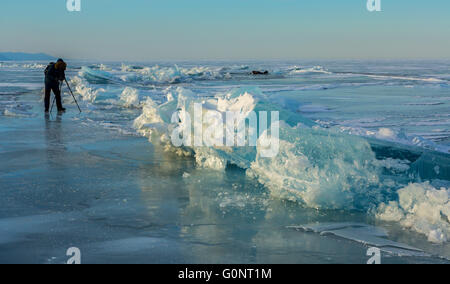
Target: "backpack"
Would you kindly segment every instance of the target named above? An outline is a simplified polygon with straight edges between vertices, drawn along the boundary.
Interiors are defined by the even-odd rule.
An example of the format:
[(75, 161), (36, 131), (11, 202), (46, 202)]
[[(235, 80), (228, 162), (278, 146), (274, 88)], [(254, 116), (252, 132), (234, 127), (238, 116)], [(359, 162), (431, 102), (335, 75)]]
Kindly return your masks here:
[(46, 68), (44, 72), (44, 73), (47, 77), (49, 69), (55, 64), (54, 62), (50, 62)]

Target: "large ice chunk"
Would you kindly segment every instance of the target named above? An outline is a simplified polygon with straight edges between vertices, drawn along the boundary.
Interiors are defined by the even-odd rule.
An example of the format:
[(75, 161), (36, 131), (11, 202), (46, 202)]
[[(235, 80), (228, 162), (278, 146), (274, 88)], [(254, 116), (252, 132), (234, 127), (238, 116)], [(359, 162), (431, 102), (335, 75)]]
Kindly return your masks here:
[(450, 189), (446, 188), (437, 189), (427, 182), (425, 183), (413, 183), (398, 191), (398, 201), (392, 201), (387, 204), (383, 203), (378, 207), (377, 217), (382, 220), (399, 222), (403, 226), (418, 232), (427, 236), (430, 242), (439, 243), (443, 243), (448, 241), (450, 237), (450, 204), (449, 199), (450, 193)]

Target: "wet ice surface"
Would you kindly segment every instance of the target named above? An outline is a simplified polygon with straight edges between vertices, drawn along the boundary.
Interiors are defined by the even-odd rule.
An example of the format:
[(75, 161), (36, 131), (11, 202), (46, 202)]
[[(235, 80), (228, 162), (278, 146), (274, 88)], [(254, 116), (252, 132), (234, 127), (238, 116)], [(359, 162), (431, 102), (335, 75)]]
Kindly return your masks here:
[[(225, 172), (197, 168), (193, 159), (169, 154), (136, 133), (131, 123), (142, 111), (138, 109), (122, 107), (107, 100), (120, 96), (125, 86), (98, 85), (107, 89), (93, 101), (80, 101), (84, 112), (79, 116), (67, 93), (65, 97), (69, 112), (62, 116), (53, 115), (46, 118), (41, 112), (41, 91), (37, 84), (42, 80), (40, 71), (26, 75), (23, 70), (13, 71), (0, 87), (0, 223), (0, 262), (64, 263), (67, 259), (66, 250), (70, 247), (80, 247), (83, 263), (366, 263), (369, 258), (366, 253), (368, 248), (375, 245), (383, 248), (382, 263), (447, 263), (450, 253), (448, 244), (435, 245), (428, 242), (426, 237), (392, 223), (379, 221), (366, 212), (338, 210), (318, 210), (306, 208), (300, 204), (272, 197), (268, 189), (246, 175), (244, 170), (229, 166)], [(331, 90), (326, 95), (302, 90), (302, 100), (288, 105), (313, 118), (333, 124), (339, 119), (340, 126), (360, 126), (354, 121), (355, 111), (362, 112), (358, 100), (338, 104), (347, 96), (343, 90)], [(394, 118), (387, 124), (372, 125), (380, 122), (372, 116), (383, 115), (381, 107), (371, 108), (361, 123), (368, 129), (400, 122), (407, 126), (413, 120)], [(246, 84), (245, 80), (222, 83), (202, 82), (189, 87), (206, 95), (213, 90), (228, 89), (233, 85)], [(277, 77), (270, 81), (247, 82), (260, 85), (273, 97)], [(426, 93), (437, 94), (439, 102), (448, 97), (448, 93), (437, 87)], [(444, 118), (438, 116), (432, 125), (439, 124), (443, 134), (449, 126)], [(157, 87), (140, 90), (140, 95), (147, 94), (157, 97), (161, 95)], [(412, 163), (386, 162), (400, 172)], [(378, 92), (370, 86), (360, 92), (369, 96)], [(395, 86), (389, 91), (400, 96), (402, 92)], [(446, 107), (439, 104), (424, 104), (428, 108)], [(435, 177), (437, 172), (431, 168), (429, 175)], [(446, 115), (443, 111), (436, 111), (436, 115)], [(306, 229), (293, 231), (292, 226)], [(419, 106), (405, 104), (405, 108)], [(7, 114), (6, 110), (18, 115)], [(445, 171), (441, 166), (439, 174)]]
[[(73, 121), (73, 115), (46, 119), (42, 116), (24, 121), (9, 121), (11, 129), (2, 131), (0, 140), (2, 164), (0, 168), (2, 196), (0, 200), (0, 262), (62, 263), (67, 260), (65, 253), (69, 247), (75, 246), (81, 249), (83, 262), (175, 263), (339, 263), (365, 263), (367, 246), (344, 238), (317, 235), (288, 229), (289, 225), (318, 222), (373, 222), (362, 213), (336, 212), (320, 212), (299, 207), (298, 204), (271, 199), (265, 189), (247, 178), (243, 172), (235, 168), (223, 173), (196, 169), (192, 160), (163, 154), (142, 138), (115, 134), (99, 127), (85, 128)], [(400, 257), (386, 252), (383, 256), (383, 262), (442, 262), (438, 257)], [(191, 173), (189, 177), (182, 177), (185, 172)]]

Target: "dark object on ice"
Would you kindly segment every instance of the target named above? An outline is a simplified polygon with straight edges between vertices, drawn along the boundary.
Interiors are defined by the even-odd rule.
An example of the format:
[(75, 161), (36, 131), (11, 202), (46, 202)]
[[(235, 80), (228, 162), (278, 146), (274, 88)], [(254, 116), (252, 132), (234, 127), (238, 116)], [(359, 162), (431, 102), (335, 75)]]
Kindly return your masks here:
[(62, 111), (63, 108), (61, 100), (61, 90), (59, 82), (65, 81), (65, 72), (67, 65), (62, 59), (58, 59), (57, 63), (51, 62), (44, 71), (45, 75), (45, 112), (49, 112), (51, 90), (54, 93), (58, 111)]
[(254, 70), (256, 71), (252, 71), (252, 75), (268, 75), (269, 73), (269, 71), (265, 70), (267, 71), (258, 71)]

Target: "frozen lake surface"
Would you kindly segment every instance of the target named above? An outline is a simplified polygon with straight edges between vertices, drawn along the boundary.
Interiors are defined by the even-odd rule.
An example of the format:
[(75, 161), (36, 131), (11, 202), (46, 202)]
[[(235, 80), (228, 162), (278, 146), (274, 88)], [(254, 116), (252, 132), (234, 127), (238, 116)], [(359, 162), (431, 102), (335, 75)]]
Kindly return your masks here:
[[(367, 248), (378, 247), (382, 250), (382, 263), (447, 263), (450, 258), (450, 204), (448, 200), (450, 173), (450, 114), (449, 62), (275, 62), (141, 63), (123, 64), (119, 63), (69, 62), (68, 76), (83, 111), (80, 115), (69, 94), (63, 94), (68, 113), (60, 116), (43, 114), (42, 89), (43, 62), (10, 62), (0, 65), (0, 263), (63, 263), (67, 261), (66, 250), (71, 247), (80, 247), (83, 263), (367, 263)], [(275, 107), (283, 111), (281, 118), (288, 117), (292, 125), (282, 130), (282, 140), (295, 148), (281, 148), (282, 155), (290, 158), (264, 161), (236, 151), (224, 158), (220, 150), (214, 149), (210, 156), (225, 160), (226, 169), (200, 166), (195, 158), (165, 151), (165, 146), (149, 140), (148, 131), (153, 130), (149, 113), (160, 115), (164, 124), (165, 111), (173, 111), (166, 102), (171, 95), (176, 102), (187, 90), (196, 96), (191, 100), (211, 101), (232, 91), (238, 97), (246, 91), (257, 99), (257, 107)], [(269, 75), (250, 75), (252, 70), (269, 71)], [(297, 120), (309, 125), (299, 129), (294, 127)], [(194, 149), (194, 155), (205, 155), (200, 149)], [(370, 166), (357, 165), (369, 161)], [(142, 124), (134, 123), (139, 116)]]

